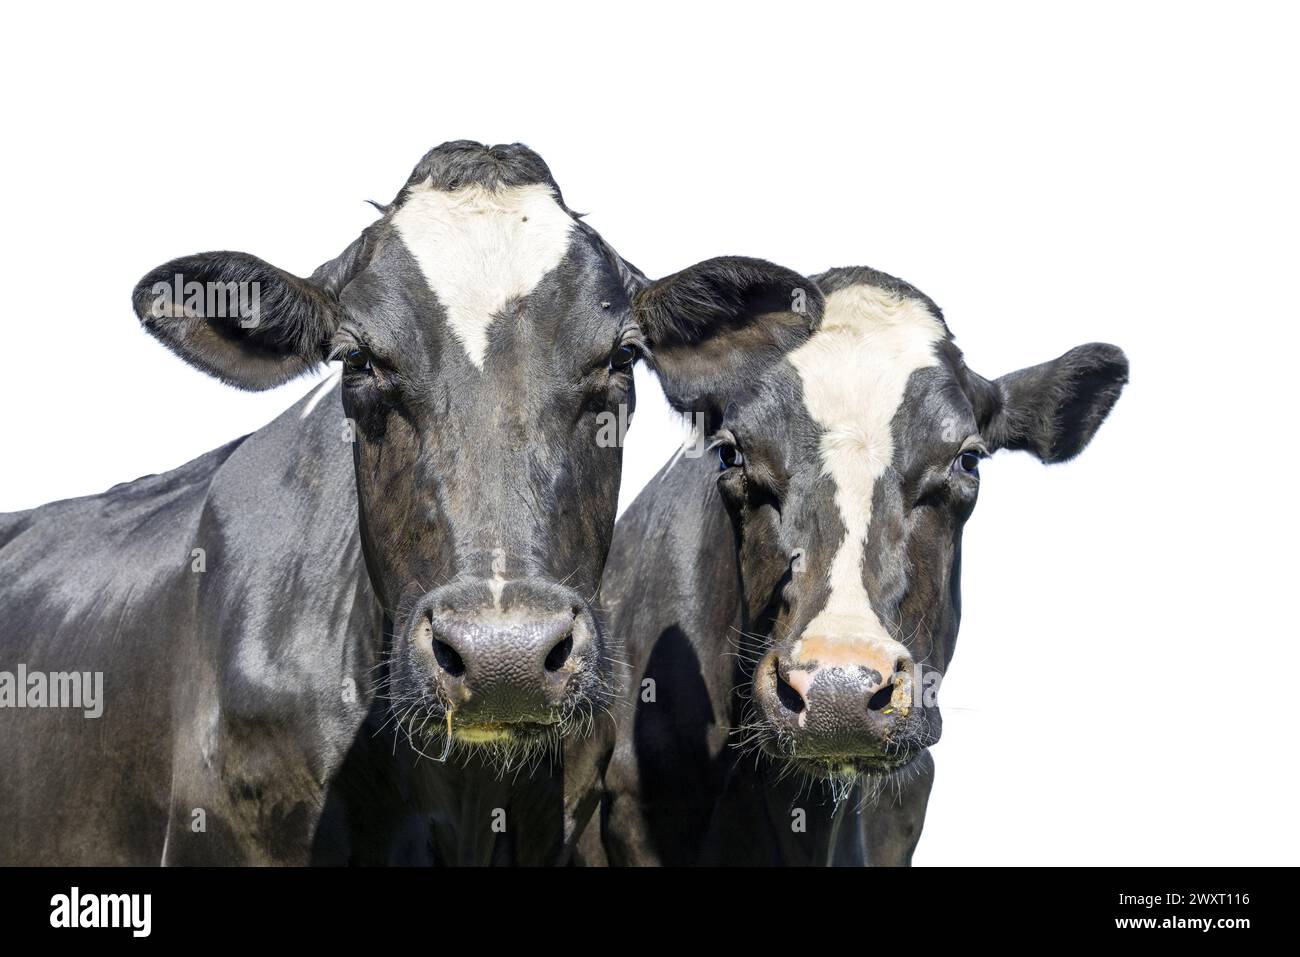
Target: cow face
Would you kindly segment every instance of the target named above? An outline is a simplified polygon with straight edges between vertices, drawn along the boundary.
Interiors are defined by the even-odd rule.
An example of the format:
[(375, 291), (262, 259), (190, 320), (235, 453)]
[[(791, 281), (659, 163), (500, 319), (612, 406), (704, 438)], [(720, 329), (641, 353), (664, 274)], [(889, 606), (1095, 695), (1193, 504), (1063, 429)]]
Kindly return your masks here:
[(1000, 449), (1024, 449), (1046, 462), (1068, 461), (1086, 446), (1116, 400), (1127, 377), (1127, 362), (1120, 349), (1098, 344), (1082, 346), (1050, 362), (990, 381), (968, 370), (934, 303), (907, 284), (868, 269), (843, 269), (815, 277), (827, 298), (821, 327), (769, 380), (758, 397), (728, 409), (716, 433), (720, 489), (736, 525), (746, 616), (744, 661), (754, 662), (749, 739), (807, 774), (845, 781), (900, 768), (940, 737), (937, 683), (952, 657), (960, 616), (959, 580), (962, 531), (978, 500), (981, 460)]
[[(394, 202), (342, 255), (302, 280), (243, 253), (212, 253), (175, 260), (149, 273), (136, 289), (136, 309), (150, 331), (189, 362), (242, 388), (266, 389), (331, 358), (341, 362), (343, 452), (354, 458), (362, 544), (370, 579), (394, 626), (388, 685), (394, 708), (418, 748), (483, 747), (510, 763), (578, 726), (613, 693), (607, 644), (589, 609), (610, 543), (620, 476), (619, 408), (633, 406), (632, 366), (643, 357), (691, 393), (685, 404), (713, 408), (725, 400), (726, 381), (692, 354), (727, 354), (735, 375), (749, 379), (807, 337), (816, 315), (791, 309), (791, 290), (807, 283), (794, 273), (756, 260), (713, 260), (657, 283), (648, 282), (567, 209), (545, 163), (528, 148), (459, 142), (437, 147), (423, 158)], [(203, 300), (176, 301), (164, 293), (183, 284), (239, 290), (255, 284), (256, 316), (218, 314)]]

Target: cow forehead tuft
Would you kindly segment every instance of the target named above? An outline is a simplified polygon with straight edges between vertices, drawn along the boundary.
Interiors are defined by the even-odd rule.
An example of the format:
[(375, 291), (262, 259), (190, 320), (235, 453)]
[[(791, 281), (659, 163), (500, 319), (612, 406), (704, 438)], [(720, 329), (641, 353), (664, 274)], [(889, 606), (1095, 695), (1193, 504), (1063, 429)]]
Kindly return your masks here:
[(910, 332), (914, 335), (936, 339), (946, 337), (947, 331), (945, 326), (923, 300), (883, 287), (866, 283), (856, 283), (828, 293), (821, 332), (837, 332), (862, 338), (871, 338), (892, 335), (903, 337)]
[(408, 178), (407, 184), (393, 205), (400, 206), (409, 190), (423, 184), (444, 190), (452, 190), (462, 186), (477, 185), (492, 189), (538, 184), (548, 184), (559, 198), (559, 189), (545, 162), (537, 153), (520, 143), (489, 146), (475, 141), (462, 140), (444, 143), (426, 153)]

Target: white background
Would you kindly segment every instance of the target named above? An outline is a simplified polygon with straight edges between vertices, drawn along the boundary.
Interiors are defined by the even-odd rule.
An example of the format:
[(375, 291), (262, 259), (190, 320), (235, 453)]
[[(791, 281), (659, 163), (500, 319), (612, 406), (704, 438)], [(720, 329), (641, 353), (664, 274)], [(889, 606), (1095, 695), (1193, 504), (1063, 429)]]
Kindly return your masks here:
[[(806, 272), (867, 263), (912, 281), (941, 304), (973, 368), (990, 376), (1053, 357), (1081, 341), (1114, 341), (1129, 352), (1133, 381), (1093, 445), (1076, 463), (1048, 469), (1014, 454), (985, 463), (982, 501), (966, 532), (963, 637), (947, 683), (936, 787), (916, 863), (1297, 863), (1295, 521), (1297, 473), (1295, 403), (1297, 173), (1295, 19), (1281, 7), (1079, 4), (1073, 14), (1030, 5), (928, 5), (908, 11), (803, 1), (783, 4), (524, 5), (242, 4), (14, 8), (0, 40), (3, 327), (0, 397), (5, 413), (0, 509), (20, 509), (169, 468), (264, 423), (312, 386), (303, 380), (266, 395), (237, 394), (191, 370), (140, 331), (128, 305), (131, 286), (148, 269), (174, 256), (214, 248), (245, 249), (300, 274), (338, 253), (374, 215), (363, 199), (390, 200), (425, 149), (451, 138), (528, 142), (548, 160), (567, 197), (626, 257), (654, 276), (717, 254), (757, 254)], [(625, 498), (637, 490), (675, 445), (673, 426), (642, 375), (641, 412), (629, 440)]]

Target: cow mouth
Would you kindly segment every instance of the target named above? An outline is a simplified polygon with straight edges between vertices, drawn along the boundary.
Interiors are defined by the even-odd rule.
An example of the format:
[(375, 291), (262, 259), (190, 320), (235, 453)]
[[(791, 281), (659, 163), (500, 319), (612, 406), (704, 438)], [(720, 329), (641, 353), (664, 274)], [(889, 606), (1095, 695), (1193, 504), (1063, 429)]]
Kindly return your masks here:
[(426, 710), (423, 717), (406, 711), (398, 722), (398, 731), (421, 760), (467, 766), (467, 762), (478, 762), (501, 778), (524, 769), (531, 773), (546, 756), (555, 754), (572, 725), (560, 716), (552, 719), (508, 721), (467, 719), (438, 708), (441, 714)]
[(452, 735), (457, 742), (473, 746), (482, 745), (495, 745), (530, 742), (550, 736), (556, 732), (557, 722), (524, 721), (520, 722), (469, 722), (452, 724)]
[(600, 703), (585, 696), (575, 694), (552, 712), (513, 720), (503, 720), (495, 716), (472, 716), (448, 707), (445, 703), (427, 699), (423, 707), (398, 709), (395, 733), (404, 738), (420, 760), (459, 765), (469, 762), (480, 763), (502, 776), (527, 768), (531, 774), (541, 761), (558, 756), (565, 742), (586, 737), (592, 733)]
[(894, 754), (802, 757), (780, 756), (787, 766), (811, 779), (831, 782), (885, 777), (906, 767), (915, 758), (915, 752), (907, 751)]

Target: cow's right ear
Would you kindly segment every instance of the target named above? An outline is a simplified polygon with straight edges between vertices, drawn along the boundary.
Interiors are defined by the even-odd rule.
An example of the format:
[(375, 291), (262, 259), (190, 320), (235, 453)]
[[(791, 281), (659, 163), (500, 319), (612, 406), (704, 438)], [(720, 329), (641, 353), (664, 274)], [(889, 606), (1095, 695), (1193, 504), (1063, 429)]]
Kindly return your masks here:
[(136, 286), (133, 295), (134, 310), (148, 331), (189, 364), (238, 388), (260, 391), (271, 388), (312, 369), (323, 360), (325, 349), (340, 321), (338, 300), (321, 284), (289, 274), (249, 254), (237, 252), (211, 252), (176, 259), (152, 270)]
[(1118, 347), (1101, 342), (1078, 346), (1054, 360), (1004, 375), (992, 383), (993, 392), (980, 429), (992, 450), (1004, 448), (1029, 451), (1045, 463), (1066, 462), (1080, 453), (1088, 444), (1113, 407), (1128, 380), (1129, 366), (1126, 356)]
[(648, 342), (650, 363), (658, 374), (668, 402), (679, 412), (704, 413), (708, 429), (715, 428), (727, 406), (752, 391), (765, 370), (808, 339), (820, 322), (825, 299), (815, 283), (798, 273), (762, 260), (742, 257), (724, 257), (707, 260), (641, 288), (634, 300), (634, 314)]

